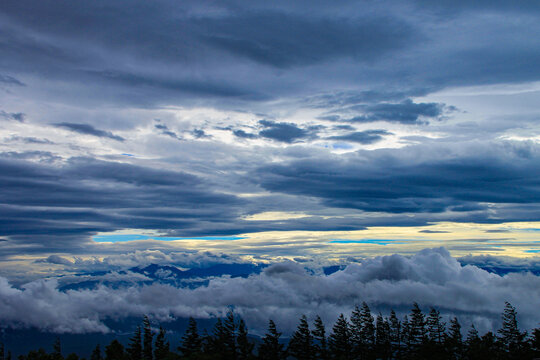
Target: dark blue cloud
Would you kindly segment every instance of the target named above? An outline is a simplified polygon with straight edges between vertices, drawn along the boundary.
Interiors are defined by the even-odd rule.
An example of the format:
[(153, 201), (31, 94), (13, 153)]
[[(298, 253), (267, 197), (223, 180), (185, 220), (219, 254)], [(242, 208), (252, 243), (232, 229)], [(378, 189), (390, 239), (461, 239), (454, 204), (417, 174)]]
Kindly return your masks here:
[(236, 16), (197, 20), (195, 23), (204, 29), (203, 39), (236, 55), (249, 58), (257, 62), (279, 67), (302, 66), (338, 57), (348, 56), (360, 61), (374, 60), (395, 49), (400, 48), (408, 42), (414, 31), (408, 24), (393, 17), (361, 17), (353, 20), (345, 18), (335, 19), (322, 16), (305, 17), (294, 14), (278, 12), (267, 12), (263, 13), (249, 13)]
[(355, 132), (337, 136), (333, 136), (326, 138), (330, 140), (335, 140), (355, 142), (362, 144), (372, 144), (377, 142), (381, 140), (387, 135), (391, 135), (393, 134), (385, 130), (367, 130), (365, 131)]
[(4, 75), (0, 74), (0, 83), (2, 83), (6, 85), (11, 85), (24, 86), (26, 85), (14, 77), (8, 75)]
[[(440, 159), (436, 158), (429, 158), (419, 161), (410, 159), (406, 161), (400, 160), (410, 153), (422, 152), (423, 147), (412, 147), (405, 150), (377, 150), (339, 159), (332, 158), (322, 159), (302, 159), (285, 164), (265, 165), (256, 172), (256, 178), (266, 190), (279, 192), (316, 197), (329, 206), (395, 213), (409, 212), (418, 213), (439, 213), (454, 209), (454, 211), (486, 211), (486, 203), (510, 204), (537, 204), (540, 200), (540, 193), (538, 189), (540, 170), (537, 154), (529, 158), (524, 158), (501, 147), (491, 147), (492, 153), (474, 154), (462, 157)], [(429, 148), (425, 146), (424, 151), (430, 152)], [(489, 217), (487, 211), (484, 216)]]
[(24, 122), (26, 116), (25, 115), (25, 114), (20, 112), (16, 113), (10, 112), (6, 112), (2, 110), (0, 110), (0, 118), (8, 120), (12, 120), (20, 122)]
[(410, 98), (398, 103), (378, 103), (370, 105), (361, 104), (348, 107), (344, 109), (347, 112), (360, 112), (362, 115), (352, 116), (345, 116), (337, 114), (332, 114), (321, 117), (322, 120), (365, 123), (379, 121), (393, 122), (405, 124), (412, 124), (427, 123), (429, 119), (437, 119), (441, 117), (445, 108), (444, 104), (436, 103), (414, 103)]
[(93, 126), (88, 124), (73, 123), (61, 122), (63, 123), (58, 123), (52, 124), (57, 127), (65, 128), (71, 131), (86, 135), (90, 135), (98, 137), (104, 137), (123, 142), (125, 139), (112, 133), (112, 132), (102, 130), (94, 128)]
[(265, 128), (258, 133), (262, 137), (267, 138), (278, 141), (287, 143), (291, 143), (297, 140), (303, 139), (309, 137), (311, 134), (308, 130), (302, 129), (291, 123), (277, 122), (265, 120), (262, 120), (258, 123)]
[(166, 135), (173, 138), (178, 140), (182, 140), (182, 137), (180, 136), (175, 132), (169, 129), (167, 125), (159, 123), (158, 123), (154, 125), (154, 128), (159, 130), (161, 134)]
[(258, 135), (252, 133), (248, 133), (243, 130), (239, 129), (235, 130), (233, 130), (233, 134), (237, 137), (249, 139), (254, 139), (258, 138)]

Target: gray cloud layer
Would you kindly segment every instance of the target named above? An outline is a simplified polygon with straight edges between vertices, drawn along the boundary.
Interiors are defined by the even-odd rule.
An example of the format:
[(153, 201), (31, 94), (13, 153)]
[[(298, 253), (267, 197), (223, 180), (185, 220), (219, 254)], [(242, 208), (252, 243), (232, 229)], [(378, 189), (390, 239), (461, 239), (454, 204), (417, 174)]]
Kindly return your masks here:
[(265, 330), (268, 318), (272, 318), (287, 332), (293, 329), (300, 314), (305, 313), (312, 319), (318, 313), (328, 322), (334, 320), (340, 312), (349, 312), (354, 305), (366, 301), (376, 310), (386, 312), (392, 307), (402, 314), (408, 311), (412, 302), (417, 301), (422, 307), (435, 306), (445, 315), (458, 315), (466, 328), (472, 320), (482, 331), (498, 326), (499, 314), (506, 300), (518, 307), (521, 324), (526, 328), (537, 326), (539, 319), (536, 305), (540, 299), (540, 277), (527, 273), (516, 273), (500, 277), (470, 265), (463, 266), (444, 249), (426, 249), (410, 258), (394, 255), (369, 259), (360, 264), (350, 264), (345, 269), (328, 276), (310, 274), (299, 264), (290, 262), (272, 265), (260, 274), (244, 278), (216, 278), (207, 285), (193, 289), (182, 289), (164, 285), (136, 286), (113, 288), (103, 285), (91, 290), (76, 290), (58, 291), (56, 280), (41, 280), (28, 283), (20, 289), (12, 287), (4, 278), (0, 279), (0, 321), (11, 326), (33, 326), (58, 332), (74, 332), (109, 331), (102, 321), (108, 318), (120, 318), (128, 316), (140, 316), (145, 313), (164, 321), (177, 317), (191, 316), (204, 318), (222, 315), (230, 304), (246, 319), (250, 328), (260, 333)]

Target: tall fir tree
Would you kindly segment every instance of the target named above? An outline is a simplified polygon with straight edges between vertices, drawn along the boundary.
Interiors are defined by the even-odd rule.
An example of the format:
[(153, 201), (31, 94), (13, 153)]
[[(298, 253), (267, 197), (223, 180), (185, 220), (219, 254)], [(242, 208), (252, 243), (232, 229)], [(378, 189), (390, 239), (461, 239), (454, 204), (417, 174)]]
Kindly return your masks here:
[(110, 344), (105, 347), (105, 360), (125, 360), (126, 358), (124, 347), (118, 340), (114, 339), (115, 340), (112, 340)]
[(3, 342), (0, 342), (0, 360), (5, 360), (5, 347)]
[(362, 358), (368, 358), (372, 352), (375, 338), (375, 332), (374, 319), (371, 313), (371, 311), (367, 303), (363, 302), (361, 310), (357, 305), (351, 315), (351, 325), (352, 335), (353, 351), (356, 356)]
[(445, 340), (446, 324), (442, 320), (442, 318), (439, 311), (432, 307), (426, 321), (428, 337), (430, 341), (438, 345), (442, 345)]
[(389, 331), (389, 335), (391, 343), (391, 348), (392, 356), (399, 359), (401, 356), (402, 334), (401, 323), (398, 318), (393, 308), (390, 313), (389, 323), (390, 327)]
[(247, 327), (243, 319), (240, 319), (238, 323), (237, 341), (237, 345), (238, 359), (243, 360), (253, 359), (254, 358), (253, 354), (254, 344), (249, 340)]
[(532, 331), (530, 342), (531, 342), (531, 348), (532, 354), (534, 358), (540, 358), (540, 328), (537, 328)]
[(145, 315), (143, 319), (143, 360), (153, 360), (153, 351), (152, 347), (153, 341), (153, 334), (150, 321), (147, 315)]
[(427, 338), (427, 331), (425, 325), (425, 317), (421, 310), (416, 302), (415, 302), (412, 309), (410, 314), (409, 333), (409, 343), (413, 348), (421, 346), (425, 342)]
[(333, 359), (340, 360), (346, 360), (353, 359), (352, 347), (351, 338), (351, 326), (343, 314), (340, 314), (337, 321), (334, 325), (328, 339), (329, 347)]
[(518, 327), (517, 316), (516, 310), (509, 302), (505, 302), (505, 306), (504, 311), (502, 315), (502, 327), (498, 331), (499, 336), (498, 338), (504, 350), (508, 352), (522, 345), (525, 334), (521, 333)]
[(284, 349), (284, 345), (278, 341), (282, 333), (277, 331), (276, 325), (273, 320), (269, 320), (268, 331), (262, 339), (262, 342), (258, 349), (258, 355), (259, 359), (264, 360), (282, 360), (286, 358), (286, 353)]
[(325, 360), (329, 359), (326, 332), (324, 324), (321, 318), (317, 315), (314, 321), (314, 329), (312, 330), (312, 334), (314, 339), (316, 352), (316, 358), (321, 360)]
[(182, 343), (178, 348), (181, 352), (184, 358), (189, 359), (193, 359), (201, 353), (202, 340), (198, 333), (197, 324), (196, 320), (190, 316), (188, 328), (182, 338)]
[(411, 328), (409, 318), (408, 320), (408, 315), (404, 315), (404, 317), (401, 326), (401, 341), (407, 349), (410, 348), (411, 342)]
[(100, 345), (99, 343), (94, 349), (91, 354), (90, 360), (102, 360), (102, 355)]
[(302, 315), (300, 322), (296, 330), (293, 334), (290, 340), (288, 348), (288, 354), (294, 357), (299, 360), (312, 360), (314, 357), (314, 352), (313, 339), (306, 316)]
[(127, 353), (130, 359), (131, 360), (141, 360), (143, 359), (142, 354), (143, 349), (141, 337), (142, 336), (141, 331), (141, 327), (142, 326), (138, 325), (133, 335), (129, 340), (130, 340), (127, 350)]
[(375, 323), (375, 354), (377, 359), (388, 359), (391, 355), (390, 325), (388, 321), (384, 318), (380, 312), (377, 316)]
[(223, 322), (223, 327), (225, 331), (223, 340), (227, 356), (227, 359), (233, 360), (237, 358), (237, 345), (236, 343), (237, 339), (237, 335), (238, 325), (235, 318), (233, 311), (229, 310)]
[(446, 338), (446, 345), (447, 353), (450, 354), (451, 359), (461, 359), (463, 356), (463, 340), (461, 330), (461, 326), (457, 318), (458, 317), (454, 317), (450, 320), (450, 324)]
[(164, 360), (168, 357), (170, 350), (169, 342), (167, 341), (166, 340), (166, 333), (164, 329), (160, 326), (158, 334), (156, 337), (154, 353), (154, 359), (157, 360)]
[(51, 354), (51, 360), (63, 360), (63, 356), (62, 355), (60, 338), (58, 337), (57, 336), (53, 346), (53, 351)]

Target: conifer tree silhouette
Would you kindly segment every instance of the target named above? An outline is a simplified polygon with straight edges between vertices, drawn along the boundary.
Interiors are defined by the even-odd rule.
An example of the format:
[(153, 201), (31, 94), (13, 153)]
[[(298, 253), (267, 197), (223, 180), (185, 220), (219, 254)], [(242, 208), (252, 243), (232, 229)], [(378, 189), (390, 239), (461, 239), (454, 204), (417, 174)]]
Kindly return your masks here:
[(310, 331), (306, 316), (302, 315), (300, 322), (296, 330), (293, 334), (290, 340), (288, 348), (288, 353), (292, 356), (299, 360), (312, 360), (314, 356), (313, 338)]
[(277, 330), (275, 323), (270, 318), (269, 322), (268, 331), (263, 338), (258, 350), (258, 355), (259, 359), (264, 360), (280, 360), (285, 359), (286, 353), (284, 350), (284, 345), (279, 342), (279, 339), (281, 335)]
[(499, 338), (498, 338), (505, 352), (516, 351), (521, 346), (525, 336), (525, 334), (520, 332), (518, 326), (516, 309), (508, 302), (505, 302), (505, 307), (502, 316), (502, 327), (498, 330)]
[(182, 354), (185, 359), (193, 359), (201, 353), (202, 340), (198, 333), (197, 324), (196, 320), (190, 316), (188, 328), (182, 338), (182, 344), (178, 348)]
[(124, 347), (118, 340), (115, 339), (111, 341), (111, 342), (105, 349), (105, 360), (125, 360), (126, 356), (125, 352)]
[(410, 320), (409, 327), (410, 325), (409, 336), (409, 343), (414, 347), (418, 347), (422, 345), (426, 341), (427, 337), (427, 333), (425, 325), (425, 317), (421, 310), (416, 302), (415, 302), (411, 311), (410, 316)]
[(91, 360), (102, 360), (102, 355), (100, 345), (99, 343), (94, 349), (92, 352), (90, 359)]
[(312, 334), (315, 342), (315, 349), (316, 355), (315, 353), (317, 359), (326, 360), (329, 358), (328, 351), (325, 327), (322, 320), (318, 314), (314, 321), (314, 330), (312, 330)]
[(142, 352), (143, 350), (141, 336), (141, 329), (140, 325), (138, 325), (133, 335), (130, 339), (130, 341), (127, 349), (127, 353), (130, 359), (131, 360), (142, 360)]
[(253, 354), (254, 344), (249, 341), (248, 334), (248, 330), (245, 323), (243, 319), (240, 319), (238, 323), (237, 345), (238, 357), (239, 360), (246, 360), (254, 358)]
[(61, 351), (61, 344), (59, 336), (58, 338), (57, 336), (53, 346), (53, 351), (51, 354), (51, 360), (63, 360), (63, 357)]
[(165, 360), (169, 354), (170, 350), (169, 349), (169, 343), (166, 339), (166, 333), (164, 329), (160, 326), (158, 334), (155, 341), (154, 358), (156, 360)]
[(333, 327), (328, 339), (329, 347), (333, 359), (340, 360), (346, 360), (353, 359), (352, 347), (351, 338), (351, 326), (343, 314), (341, 313)]
[(402, 334), (401, 323), (398, 318), (394, 310), (392, 309), (390, 314), (389, 323), (389, 335), (391, 343), (391, 348), (392, 356), (399, 359), (401, 356)]
[(153, 336), (154, 336), (152, 331), (150, 321), (147, 315), (145, 315), (143, 319), (143, 360), (153, 360), (153, 348), (152, 350)]

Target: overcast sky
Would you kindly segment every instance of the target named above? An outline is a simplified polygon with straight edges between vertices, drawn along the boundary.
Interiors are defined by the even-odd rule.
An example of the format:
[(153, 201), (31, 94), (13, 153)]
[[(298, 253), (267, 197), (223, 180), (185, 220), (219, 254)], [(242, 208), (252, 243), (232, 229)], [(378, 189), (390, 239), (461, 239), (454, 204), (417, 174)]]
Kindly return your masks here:
[(391, 253), (412, 254), (425, 247), (444, 246), (454, 255), (483, 254), (529, 257), (540, 251), (535, 235), (540, 228), (540, 2), (536, 1), (246, 1), (95, 1), (91, 2), (4, 0), (0, 6), (0, 201), (0, 275), (19, 282), (31, 272), (48, 277), (54, 269), (34, 261), (56, 255), (73, 260), (152, 250), (165, 252), (202, 251), (239, 256), (244, 260), (276, 262), (294, 258), (337, 262)]

